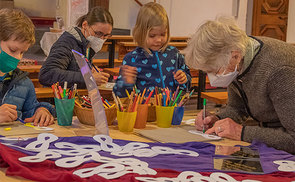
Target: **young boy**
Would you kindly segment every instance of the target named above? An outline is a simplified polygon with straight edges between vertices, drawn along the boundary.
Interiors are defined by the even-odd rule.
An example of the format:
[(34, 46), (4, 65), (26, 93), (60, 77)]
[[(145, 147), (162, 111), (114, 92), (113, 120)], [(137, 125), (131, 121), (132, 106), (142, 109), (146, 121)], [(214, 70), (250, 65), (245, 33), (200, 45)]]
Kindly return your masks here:
[(17, 68), (18, 63), (22, 57), (24, 52), (26, 52), (30, 46), (34, 44), (35, 40), (34, 33), (34, 26), (31, 20), (20, 10), (6, 9), (1, 9), (0, 14), (0, 72), (0, 123), (7, 122), (11, 122), (17, 120), (18, 118), (25, 119), (25, 122), (32, 122), (36, 125), (42, 126), (46, 126), (54, 123), (54, 121), (55, 110), (49, 103), (37, 102), (34, 86), (31, 80), (27, 77), (28, 73), (22, 71)]

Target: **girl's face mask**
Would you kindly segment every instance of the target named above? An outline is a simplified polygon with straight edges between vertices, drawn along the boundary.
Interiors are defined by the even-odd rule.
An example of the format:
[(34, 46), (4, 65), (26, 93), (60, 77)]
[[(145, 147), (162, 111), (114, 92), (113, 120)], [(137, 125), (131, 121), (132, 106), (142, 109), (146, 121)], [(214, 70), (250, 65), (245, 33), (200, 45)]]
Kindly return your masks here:
[(2, 50), (1, 46), (0, 48), (0, 71), (4, 73), (8, 73), (8, 72), (12, 71), (17, 68), (17, 66), (20, 60), (15, 58), (12, 56), (11, 56)]

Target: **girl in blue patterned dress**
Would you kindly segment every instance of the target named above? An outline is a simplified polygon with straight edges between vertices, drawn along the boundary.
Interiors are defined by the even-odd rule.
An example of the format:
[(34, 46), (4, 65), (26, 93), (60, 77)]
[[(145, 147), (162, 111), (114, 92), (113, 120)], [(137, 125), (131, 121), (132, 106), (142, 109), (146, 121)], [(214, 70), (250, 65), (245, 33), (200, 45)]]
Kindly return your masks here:
[(130, 92), (135, 84), (138, 90), (141, 92), (145, 89), (153, 90), (156, 86), (162, 88), (168, 88), (174, 92), (178, 86), (182, 89), (187, 89), (190, 87), (191, 79), (190, 73), (188, 67), (185, 65), (184, 58), (174, 46), (168, 46), (170, 35), (168, 17), (166, 11), (160, 4), (151, 2), (146, 4), (140, 9), (133, 32), (134, 40), (139, 44), (137, 48), (126, 55), (123, 60), (123, 65), (120, 70), (120, 74), (113, 89), (116, 95), (120, 97), (126, 97), (126, 91)]

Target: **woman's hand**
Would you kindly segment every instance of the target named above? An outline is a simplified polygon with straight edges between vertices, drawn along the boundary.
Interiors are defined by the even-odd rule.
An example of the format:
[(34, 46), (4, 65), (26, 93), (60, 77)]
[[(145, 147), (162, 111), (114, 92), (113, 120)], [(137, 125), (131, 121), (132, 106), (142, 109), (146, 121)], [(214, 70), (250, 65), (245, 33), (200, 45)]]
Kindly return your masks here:
[(7, 122), (11, 122), (16, 120), (17, 118), (17, 110), (16, 112), (17, 106), (9, 104), (4, 104), (0, 106), (0, 123)]
[(207, 130), (207, 129), (212, 127), (213, 125), (218, 119), (216, 116), (217, 115), (214, 115), (208, 112), (206, 112), (206, 116), (203, 120), (203, 110), (201, 110), (198, 114), (195, 120), (195, 125), (196, 129), (202, 131), (203, 129), (203, 125), (205, 130)]
[(185, 73), (181, 70), (179, 70), (175, 73), (173, 73), (174, 77), (175, 80), (180, 84), (185, 84), (187, 81), (187, 77)]
[(92, 68), (92, 73), (97, 85), (100, 85), (104, 83), (108, 82), (108, 78), (111, 76), (107, 73), (103, 72), (99, 71), (101, 72), (97, 72), (93, 69)]
[(130, 66), (126, 65), (123, 65), (121, 68), (121, 74), (125, 83), (130, 84), (134, 84), (136, 80), (137, 74), (137, 68), (135, 67)]
[(54, 118), (51, 114), (46, 108), (42, 107), (41, 107), (36, 110), (34, 116), (30, 118), (27, 118), (23, 121), (28, 122), (33, 122), (33, 123), (36, 127), (39, 124), (40, 127), (44, 126), (48, 126), (49, 125), (54, 124)]
[(206, 131), (206, 134), (209, 134), (216, 133), (218, 136), (235, 140), (241, 140), (241, 135), (243, 126), (239, 124), (236, 123), (236, 122), (229, 118), (225, 118), (225, 119), (220, 120), (215, 123), (214, 126)]

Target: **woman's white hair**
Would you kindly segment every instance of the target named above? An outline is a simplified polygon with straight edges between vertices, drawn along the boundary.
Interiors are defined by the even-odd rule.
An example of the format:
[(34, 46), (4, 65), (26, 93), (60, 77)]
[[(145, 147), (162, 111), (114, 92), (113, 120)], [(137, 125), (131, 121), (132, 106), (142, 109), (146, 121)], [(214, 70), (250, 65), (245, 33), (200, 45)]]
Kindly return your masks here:
[(207, 21), (199, 27), (195, 34), (193, 34), (188, 43), (188, 47), (181, 52), (185, 54), (185, 58), (186, 64), (190, 67), (195, 69), (199, 69), (205, 71), (216, 71), (222, 67), (227, 66), (231, 57), (231, 51), (239, 51), (243, 57), (245, 54), (246, 47), (248, 43), (248, 38), (245, 32), (239, 28), (235, 21), (232, 17), (227, 17), (223, 16), (218, 18), (214, 21)]

